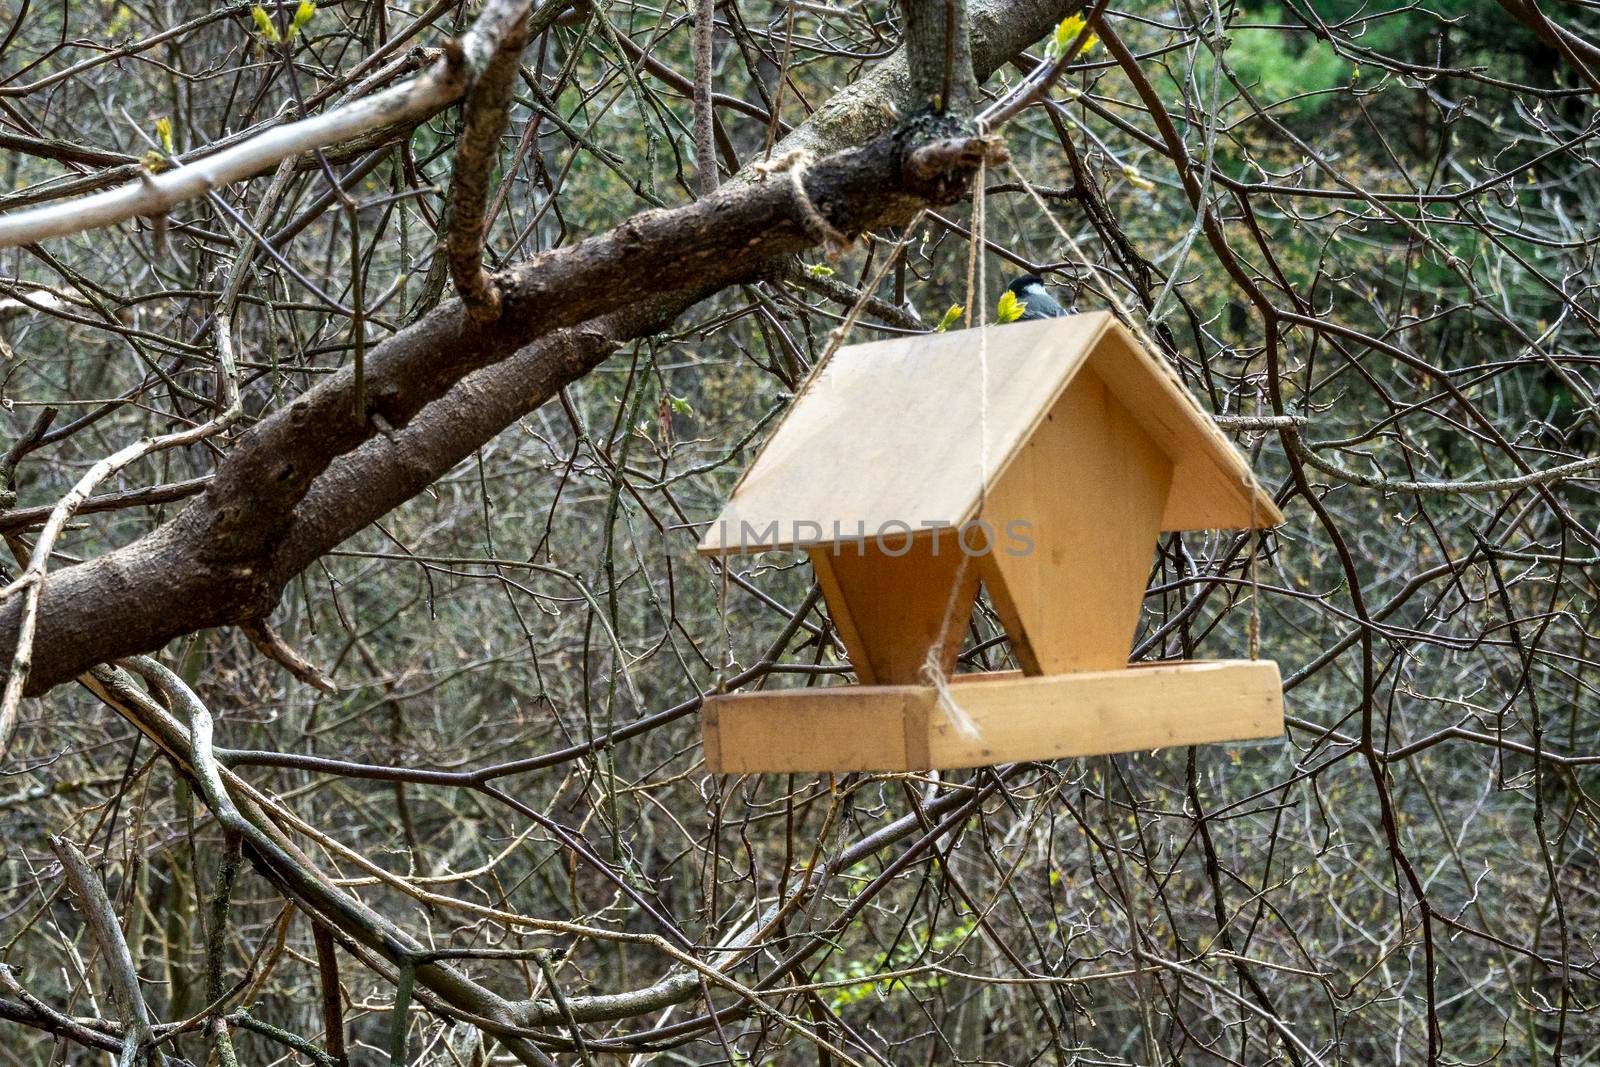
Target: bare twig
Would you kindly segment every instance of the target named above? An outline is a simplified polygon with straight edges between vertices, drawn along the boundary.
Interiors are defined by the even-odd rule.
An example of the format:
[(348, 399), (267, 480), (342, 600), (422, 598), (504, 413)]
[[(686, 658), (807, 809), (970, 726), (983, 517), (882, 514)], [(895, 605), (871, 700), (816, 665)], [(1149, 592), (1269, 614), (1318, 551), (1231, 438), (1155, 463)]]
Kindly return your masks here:
[(104, 887), (76, 845), (62, 837), (51, 838), (51, 847), (62, 865), (67, 881), (92, 932), (106, 968), (105, 974), (124, 1026), (118, 1067), (131, 1067), (141, 1055), (145, 1044), (152, 1038), (152, 1019), (139, 984), (139, 978), (117, 917)]
[(693, 136), (696, 153), (696, 171), (699, 191), (702, 196), (713, 192), (719, 185), (714, 133), (713, 90), (713, 47), (715, 35), (715, 14), (716, 0), (696, 0), (693, 42), (694, 79), (693, 88)]
[(458, 65), (445, 60), (419, 78), (317, 116), (275, 127), (241, 144), (158, 173), (147, 173), (137, 182), (77, 200), (0, 215), (0, 248), (24, 245), (107, 226), (142, 216), (160, 216), (179, 204), (236, 181), (262, 173), (284, 159), (354, 138), (381, 127), (412, 124), (438, 111), (460, 96), (465, 84)]

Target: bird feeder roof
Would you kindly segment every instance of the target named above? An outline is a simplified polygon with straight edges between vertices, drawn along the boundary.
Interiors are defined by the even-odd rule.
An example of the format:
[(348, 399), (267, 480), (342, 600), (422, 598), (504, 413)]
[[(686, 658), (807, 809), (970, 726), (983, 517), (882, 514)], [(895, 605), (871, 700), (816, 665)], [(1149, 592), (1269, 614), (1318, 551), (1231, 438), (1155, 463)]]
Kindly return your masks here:
[(826, 545), (881, 531), (963, 524), (977, 517), (985, 486), (993, 486), (1079, 374), (1088, 371), (1102, 379), (1173, 464), (1172, 486), (1162, 516), (1162, 530), (1239, 529), (1277, 525), (1282, 514), (1257, 482), (1240, 452), (1217, 428), (1164, 361), (1141, 345), (1112, 314), (1100, 312), (986, 327), (982, 337), (970, 330), (904, 337), (843, 348), (809, 381), (703, 536), (698, 549), (704, 554), (730, 554)]

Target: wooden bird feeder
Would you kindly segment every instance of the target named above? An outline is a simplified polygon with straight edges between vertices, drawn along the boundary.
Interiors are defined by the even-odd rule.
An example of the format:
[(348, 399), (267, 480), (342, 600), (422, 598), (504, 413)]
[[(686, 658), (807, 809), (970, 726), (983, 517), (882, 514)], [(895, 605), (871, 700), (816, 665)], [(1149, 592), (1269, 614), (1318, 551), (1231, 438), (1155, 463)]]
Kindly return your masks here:
[[(713, 696), (703, 708), (705, 759), (712, 772), (909, 771), (1099, 754), (1272, 736), (1283, 732), (1278, 666), (1270, 661), (1199, 661), (1128, 664), (1156, 542), (1161, 531), (1262, 528), (1283, 520), (1240, 456), (1164, 363), (1107, 313), (988, 327), (985, 375), (974, 331), (937, 333), (842, 348), (804, 390), (699, 543), (702, 554), (719, 555), (794, 549), (806, 551), (860, 684)], [(982, 584), (1022, 670), (950, 676), (944, 691), (977, 728), (960, 729), (927, 666), (951, 675)]]

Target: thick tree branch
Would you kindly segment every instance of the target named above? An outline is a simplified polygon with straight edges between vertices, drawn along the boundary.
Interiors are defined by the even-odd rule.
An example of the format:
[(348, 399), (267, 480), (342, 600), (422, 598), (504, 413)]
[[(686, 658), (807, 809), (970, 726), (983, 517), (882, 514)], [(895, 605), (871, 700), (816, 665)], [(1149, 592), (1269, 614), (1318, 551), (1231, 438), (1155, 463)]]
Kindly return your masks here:
[(418, 78), (328, 112), (272, 128), (233, 147), (159, 173), (143, 172), (137, 182), (82, 198), (0, 215), (0, 248), (20, 246), (111, 225), (138, 217), (162, 215), (181, 203), (229, 184), (261, 173), (285, 159), (357, 137), (375, 129), (422, 120), (459, 97), (466, 84), (458, 53), (453, 52)]
[(712, 76), (713, 50), (715, 26), (715, 0), (697, 0), (693, 32), (694, 81), (693, 86), (693, 135), (696, 152), (697, 189), (702, 196), (715, 191), (719, 184), (715, 151)]
[[(918, 99), (913, 89), (907, 50), (902, 48), (856, 81), (840, 90), (773, 149), (774, 158), (798, 150), (819, 158), (889, 131), (901, 116), (916, 110)], [(1084, 8), (1083, 0), (967, 0), (974, 79), (981, 82), (1011, 58), (1053, 29), (1063, 18)], [(942, 4), (942, 0), (927, 0), (931, 4)]]
[(141, 990), (132, 957), (110, 900), (103, 885), (75, 845), (64, 838), (51, 838), (50, 844), (62, 866), (68, 883), (100, 950), (104, 972), (124, 1027), (119, 1067), (129, 1067), (140, 1054), (143, 1044), (150, 1039), (152, 1019)]
[[(449, 302), (368, 352), (366, 406), (379, 419), (351, 420), (352, 372), (346, 368), (261, 423), (234, 445), (202, 495), (170, 522), (125, 548), (50, 575), (43, 586), (29, 691), (37, 693), (107, 659), (157, 648), (184, 632), (265, 617), (286, 582), (330, 549), (430, 484), (498, 431), (579, 378), (625, 340), (659, 330), (695, 302), (724, 285), (763, 276), (814, 243), (786, 180), (743, 181), (684, 208), (639, 215), (608, 233), (546, 254), (498, 276), (506, 307), (497, 321), (475, 324), (459, 302)], [(961, 196), (981, 145), (975, 141), (929, 149), (881, 133), (893, 123), (885, 99), (906, 100), (905, 61), (892, 58), (784, 141), (786, 149), (829, 150), (862, 135), (870, 144), (817, 162), (806, 171), (806, 193), (832, 226), (847, 233), (904, 221), (918, 208)], [(984, 75), (1041, 36), (1077, 3), (990, 0), (973, 4), (973, 58)], [(17, 607), (0, 604), (0, 655), (15, 644)], [(916, 161), (942, 158), (947, 169), (922, 178)], [(853, 95), (864, 85), (878, 96)]]
[(1533, 0), (1498, 0), (1501, 7), (1563, 56), (1593, 89), (1600, 88), (1600, 49), (1583, 37), (1551, 21)]
[(18, 982), (10, 965), (0, 963), (0, 988), (17, 996), (19, 1003), (0, 999), (0, 1019), (73, 1040), (88, 1047), (119, 1053), (123, 1043), (117, 1038), (87, 1026), (77, 1020), (58, 1012), (29, 994)]
[[(639, 303), (627, 314), (637, 330), (659, 329), (684, 305), (650, 303), (695, 279), (697, 295), (766, 273), (774, 257), (810, 248), (814, 240), (786, 179), (728, 189), (681, 209), (644, 213), (606, 234), (553, 251), (497, 277), (504, 311), (496, 321), (476, 321), (459, 302), (448, 303), (369, 352), (365, 374), (366, 421), (348, 418), (357, 386), (348, 367), (256, 426), (234, 446), (199, 499), (165, 527), (124, 549), (52, 576), (42, 590), (30, 692), (64, 680), (96, 662), (152, 648), (193, 629), (253, 619), (270, 611), (284, 582), (322, 553), (438, 476), (441, 467), (411, 465), (420, 478), (404, 478), (408, 456), (397, 456), (405, 497), (362, 484), (354, 499), (387, 501), (383, 509), (350, 513), (344, 501), (335, 513), (358, 521), (325, 522), (319, 512), (327, 497), (304, 498), (333, 461), (353, 452), (376, 433), (374, 425), (401, 429), (468, 374), (513, 355), (527, 341), (604, 314), (620, 293)], [(847, 232), (902, 222), (923, 204), (948, 202), (961, 194), (985, 145), (977, 139), (909, 147), (893, 134), (815, 164), (807, 171), (806, 194), (835, 228)], [(577, 346), (561, 348), (540, 377), (554, 392), (594, 364), (571, 353), (600, 354), (581, 332)], [(5, 646), (13, 642), (17, 609), (7, 601), (0, 619)], [(309, 523), (321, 536), (296, 537)]]

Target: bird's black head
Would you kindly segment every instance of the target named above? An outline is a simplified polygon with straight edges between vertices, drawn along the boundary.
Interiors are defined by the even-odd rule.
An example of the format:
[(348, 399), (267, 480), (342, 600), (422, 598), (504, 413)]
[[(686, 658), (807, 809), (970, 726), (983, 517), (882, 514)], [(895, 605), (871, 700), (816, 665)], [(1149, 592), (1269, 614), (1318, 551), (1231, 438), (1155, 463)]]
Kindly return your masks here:
[(1025, 274), (1014, 279), (1008, 286), (1008, 290), (1019, 298), (1024, 295), (1025, 290), (1032, 286), (1043, 286), (1044, 282), (1040, 276), (1033, 274)]

